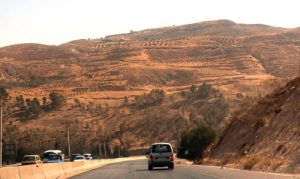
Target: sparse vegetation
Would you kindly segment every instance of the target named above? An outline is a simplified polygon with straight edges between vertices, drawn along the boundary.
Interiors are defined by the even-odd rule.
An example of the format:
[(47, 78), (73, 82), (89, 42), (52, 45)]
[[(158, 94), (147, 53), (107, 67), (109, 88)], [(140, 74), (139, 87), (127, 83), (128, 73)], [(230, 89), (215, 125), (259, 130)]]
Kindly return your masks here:
[(39, 116), (42, 112), (42, 106), (40, 104), (39, 100), (36, 98), (32, 99), (34, 100), (26, 99), (26, 106), (23, 106), (22, 108), (24, 111), (21, 116), (21, 120), (25, 121), (31, 119), (35, 119), (39, 117)]
[(221, 92), (210, 85), (204, 83), (198, 87), (194, 85), (190, 86), (190, 91), (183, 91), (182, 90), (181, 95), (187, 99), (189, 103), (193, 103), (194, 106), (197, 106), (198, 110), (196, 111), (200, 117), (200, 118), (195, 116), (198, 116), (194, 113), (190, 113), (190, 118), (193, 122), (197, 117), (198, 121), (201, 117), (202, 118), (204, 123), (211, 126), (216, 127), (218, 126), (228, 113), (229, 111), (229, 105), (227, 100), (226, 100)]
[(221, 97), (223, 96), (221, 92), (217, 89), (210, 85), (206, 83), (203, 83), (203, 84), (197, 87), (196, 85), (192, 85), (190, 88), (190, 93), (189, 93), (186, 91), (182, 91), (182, 96), (187, 97), (187, 96), (191, 98), (204, 99), (212, 97)]
[(217, 98), (213, 103), (205, 105), (201, 110), (205, 121), (210, 125), (216, 127), (225, 117), (228, 114), (229, 110), (229, 106), (227, 101), (222, 97), (221, 98)]
[(50, 103), (47, 103), (47, 98), (45, 97), (42, 98), (42, 105), (37, 97), (35, 97), (32, 99), (26, 98), (25, 101), (22, 95), (16, 97), (16, 103), (20, 110), (18, 113), (18, 115), (22, 121), (26, 121), (31, 119), (35, 119), (39, 118), (40, 114), (41, 114), (48, 111), (55, 110), (61, 107), (65, 102), (65, 98), (61, 95), (58, 93), (50, 93), (49, 95), (50, 101), (51, 99)]
[(144, 108), (152, 105), (156, 105), (161, 103), (164, 100), (165, 96), (165, 92), (163, 90), (159, 89), (153, 89), (155, 90), (151, 90), (149, 94), (145, 93), (144, 94), (135, 96), (135, 104), (132, 104), (137, 108)]

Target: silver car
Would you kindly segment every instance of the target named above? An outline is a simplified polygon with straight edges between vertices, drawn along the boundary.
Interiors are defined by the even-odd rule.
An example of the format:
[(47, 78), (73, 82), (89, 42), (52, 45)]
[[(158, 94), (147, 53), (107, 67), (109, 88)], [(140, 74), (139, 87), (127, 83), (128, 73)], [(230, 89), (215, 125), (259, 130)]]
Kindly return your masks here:
[(148, 157), (148, 170), (153, 170), (153, 167), (163, 167), (167, 166), (170, 169), (174, 169), (174, 153), (171, 144), (167, 143), (156, 143), (152, 144), (147, 153)]

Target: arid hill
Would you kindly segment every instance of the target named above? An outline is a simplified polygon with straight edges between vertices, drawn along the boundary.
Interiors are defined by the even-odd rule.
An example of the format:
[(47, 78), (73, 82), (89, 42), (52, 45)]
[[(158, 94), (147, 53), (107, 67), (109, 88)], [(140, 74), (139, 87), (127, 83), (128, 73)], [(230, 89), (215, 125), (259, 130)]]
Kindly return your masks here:
[[(6, 123), (6, 141), (15, 142), (24, 147), (34, 144), (36, 153), (57, 144), (59, 148), (65, 149), (66, 123), (72, 123), (72, 145), (75, 151), (97, 153), (95, 143), (100, 141), (99, 136), (106, 134), (109, 145), (120, 145), (132, 148), (146, 147), (151, 141), (164, 139), (176, 143), (177, 137), (173, 134), (179, 134), (182, 129), (191, 127), (203, 119), (202, 107), (214, 103), (215, 99), (208, 100), (205, 104), (197, 99), (190, 100), (183, 95), (190, 90), (192, 84), (199, 86), (204, 83), (211, 85), (222, 93), (229, 105), (229, 109), (223, 118), (228, 119), (228, 115), (233, 111), (239, 108), (239, 100), (236, 100), (237, 94), (254, 98), (269, 93), (271, 89), (281, 85), (281, 81), (294, 77), (299, 74), (300, 45), (300, 29), (287, 29), (261, 25), (238, 24), (225, 20), (207, 22), (145, 30), (126, 34), (114, 35), (98, 39), (84, 39), (72, 41), (58, 46), (52, 46), (37, 44), (26, 44), (14, 45), (0, 48), (0, 85), (8, 87), (11, 98), (5, 111)], [(43, 96), (47, 97), (52, 92), (58, 92), (66, 97), (66, 105), (58, 110), (41, 113), (38, 118), (25, 121), (20, 119), (19, 108), (16, 104), (16, 97), (21, 95), (26, 99), (32, 99), (36, 96), (41, 103)], [(129, 103), (135, 103), (136, 96), (158, 88), (164, 90), (166, 97), (162, 103), (144, 108), (131, 109), (124, 107), (124, 97), (128, 97)], [(149, 128), (156, 131), (157, 135), (149, 133)], [(35, 140), (35, 136), (40, 136), (41, 140)], [(218, 122), (221, 126), (227, 122)], [(45, 103), (49, 103), (48, 97)], [(77, 146), (89, 146), (84, 148)]]
[(300, 162), (299, 158), (300, 154), (300, 105), (298, 104), (300, 99), (300, 76), (290, 82), (285, 86), (277, 90), (273, 93), (265, 97), (254, 106), (250, 110), (239, 116), (235, 116), (224, 132), (217, 145), (213, 148), (211, 157), (229, 163), (238, 163), (245, 166), (250, 165), (248, 169), (254, 168), (252, 169), (285, 172), (292, 172), (299, 173), (300, 169)]

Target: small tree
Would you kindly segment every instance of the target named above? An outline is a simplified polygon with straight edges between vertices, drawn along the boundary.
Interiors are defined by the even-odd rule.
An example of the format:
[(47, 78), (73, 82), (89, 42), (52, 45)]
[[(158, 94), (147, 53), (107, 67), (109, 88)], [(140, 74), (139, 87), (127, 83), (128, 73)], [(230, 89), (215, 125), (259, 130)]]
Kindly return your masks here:
[(210, 97), (218, 97), (220, 94), (221, 96), (221, 94), (218, 89), (213, 88), (211, 85), (204, 83), (198, 87), (197, 94), (196, 96), (201, 99), (204, 99)]
[(38, 118), (39, 116), (42, 111), (42, 109), (39, 101), (38, 98), (35, 97), (31, 102), (29, 105), (29, 109), (32, 114), (33, 114), (33, 118)]
[(197, 90), (197, 89), (196, 85), (192, 85), (190, 89), (192, 94), (195, 94)]
[(21, 108), (23, 108), (25, 105), (25, 101), (22, 95), (16, 97), (17, 105)]
[(208, 85), (206, 83), (202, 84), (200, 87), (199, 85), (198, 92), (198, 96), (201, 98), (207, 98), (209, 96), (210, 88), (209, 90), (209, 85)]
[(65, 102), (65, 99), (61, 94), (54, 92), (50, 93), (49, 96), (51, 101), (51, 105), (52, 109), (57, 109), (61, 107)]
[(79, 99), (75, 98), (74, 100), (75, 106), (81, 108), (81, 103)]
[(124, 99), (123, 103), (125, 106), (129, 106), (130, 105), (129, 100), (127, 96), (125, 96)]
[(0, 88), (0, 99), (3, 100), (7, 98), (8, 98), (9, 95), (6, 89), (7, 88), (1, 87)]
[(20, 100), (19, 98), (20, 103), (20, 107), (22, 107), (22, 109), (25, 105), (25, 101), (22, 95), (20, 95)]
[(191, 160), (199, 160), (203, 159), (203, 157), (204, 153), (207, 148), (214, 140), (216, 136), (214, 130), (210, 127), (206, 125), (202, 124), (198, 126), (198, 127), (191, 130), (186, 131), (182, 134), (180, 144), (178, 151), (178, 157), (181, 158), (185, 158)]
[(16, 98), (17, 105), (18, 104), (20, 103), (20, 99), (18, 95)]
[(135, 102), (137, 106), (141, 106), (145, 103), (144, 102), (142, 95), (136, 95), (135, 98)]
[(121, 154), (119, 153), (121, 149), (119, 148), (121, 147), (116, 145), (114, 148), (113, 155), (114, 159), (115, 158), (121, 157), (119, 155)]
[(22, 117), (21, 116), (22, 120), (28, 120), (38, 118), (42, 111), (42, 109), (39, 101), (38, 98), (35, 97), (33, 100), (27, 99), (26, 100), (27, 105), (26, 106), (25, 110)]
[(237, 98), (242, 99), (244, 97), (242, 93), (237, 93), (236, 96)]
[(42, 105), (45, 107), (47, 103), (47, 97), (44, 96), (42, 99)]

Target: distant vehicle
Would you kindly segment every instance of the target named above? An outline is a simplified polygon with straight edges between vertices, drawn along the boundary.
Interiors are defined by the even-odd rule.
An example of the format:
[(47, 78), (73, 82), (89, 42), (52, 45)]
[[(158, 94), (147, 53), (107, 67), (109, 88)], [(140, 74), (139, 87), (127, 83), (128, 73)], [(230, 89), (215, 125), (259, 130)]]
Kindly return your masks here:
[(88, 154), (83, 154), (83, 156), (84, 156), (86, 160), (92, 160), (92, 155), (87, 153)]
[(75, 162), (78, 161), (85, 161), (86, 160), (84, 156), (83, 155), (79, 155), (75, 157), (73, 161)]
[(44, 158), (43, 162), (46, 163), (57, 163), (64, 162), (64, 155), (61, 150), (48, 150), (44, 152)]
[(77, 156), (81, 156), (81, 154), (72, 154), (70, 158), (70, 161), (74, 161), (75, 157)]
[(152, 144), (147, 153), (148, 157), (148, 170), (153, 170), (154, 167), (163, 167), (167, 166), (170, 169), (174, 169), (174, 153), (171, 144), (167, 143), (156, 143)]
[(39, 155), (24, 155), (21, 163), (23, 164), (21, 165), (35, 164), (42, 163), (41, 159)]

